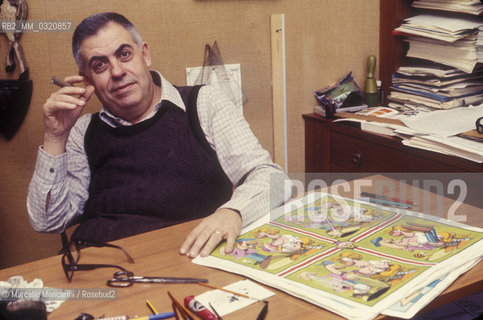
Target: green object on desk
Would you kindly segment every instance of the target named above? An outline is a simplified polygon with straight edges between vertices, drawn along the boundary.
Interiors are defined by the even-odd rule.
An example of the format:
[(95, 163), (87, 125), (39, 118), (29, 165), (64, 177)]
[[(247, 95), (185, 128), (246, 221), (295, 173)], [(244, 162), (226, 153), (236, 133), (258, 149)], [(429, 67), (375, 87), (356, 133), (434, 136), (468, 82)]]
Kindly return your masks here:
[(364, 103), (369, 107), (374, 107), (378, 105), (378, 91), (377, 84), (376, 80), (374, 76), (374, 71), (376, 63), (376, 58), (373, 54), (367, 58), (367, 64), (368, 72), (364, 88)]

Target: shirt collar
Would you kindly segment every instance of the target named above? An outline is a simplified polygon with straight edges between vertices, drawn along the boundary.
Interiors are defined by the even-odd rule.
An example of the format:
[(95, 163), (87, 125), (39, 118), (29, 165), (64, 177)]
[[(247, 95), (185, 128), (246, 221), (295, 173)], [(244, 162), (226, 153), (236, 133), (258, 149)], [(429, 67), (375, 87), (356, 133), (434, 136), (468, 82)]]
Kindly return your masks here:
[[(178, 91), (167, 79), (163, 77), (161, 73), (155, 70), (150, 70), (151, 75), (153, 79), (154, 83), (162, 88), (161, 93), (161, 98), (159, 102), (154, 106), (153, 112), (147, 115), (142, 121), (146, 120), (154, 116), (161, 106), (163, 101), (166, 100), (172, 102), (176, 106), (186, 112), (186, 107)], [(128, 126), (133, 125), (124, 119), (113, 114), (106, 108), (103, 105), (99, 115), (102, 120), (108, 124), (113, 127)]]

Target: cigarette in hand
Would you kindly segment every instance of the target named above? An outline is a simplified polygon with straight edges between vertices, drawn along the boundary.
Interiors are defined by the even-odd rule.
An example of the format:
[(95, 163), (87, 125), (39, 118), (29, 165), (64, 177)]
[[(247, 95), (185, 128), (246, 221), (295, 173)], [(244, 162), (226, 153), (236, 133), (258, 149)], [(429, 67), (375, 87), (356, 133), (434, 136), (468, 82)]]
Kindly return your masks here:
[(58, 78), (55, 76), (54, 75), (51, 79), (51, 83), (52, 83), (60, 87), (61, 88), (65, 87), (72, 86), (71, 84)]

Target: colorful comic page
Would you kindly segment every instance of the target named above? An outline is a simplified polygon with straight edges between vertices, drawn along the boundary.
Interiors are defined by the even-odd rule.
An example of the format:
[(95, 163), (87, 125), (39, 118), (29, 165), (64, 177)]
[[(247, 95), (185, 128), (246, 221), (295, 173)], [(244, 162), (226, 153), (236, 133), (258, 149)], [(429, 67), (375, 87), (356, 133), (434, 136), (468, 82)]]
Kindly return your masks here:
[[(410, 211), (384, 207), (373, 204), (322, 194), (317, 197), (307, 198), (296, 205), (292, 204), (273, 213), (244, 229), (231, 253), (226, 253), (223, 242), (208, 258), (196, 258), (194, 262), (242, 274), (326, 308), (343, 316), (358, 319), (370, 319), (410, 294), (427, 286), (457, 267), (474, 260), (482, 253), (483, 245), (481, 229)], [(361, 316), (361, 310), (367, 311), (367, 316)]]

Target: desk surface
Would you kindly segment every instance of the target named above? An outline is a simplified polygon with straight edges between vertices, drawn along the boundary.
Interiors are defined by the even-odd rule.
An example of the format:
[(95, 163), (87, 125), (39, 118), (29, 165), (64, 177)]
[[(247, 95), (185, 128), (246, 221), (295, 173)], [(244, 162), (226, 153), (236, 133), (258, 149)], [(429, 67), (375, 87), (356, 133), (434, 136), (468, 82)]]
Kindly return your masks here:
[[(97, 263), (118, 264), (138, 275), (156, 276), (198, 277), (208, 279), (211, 284), (221, 287), (240, 280), (241, 276), (193, 264), (189, 258), (178, 254), (178, 249), (191, 229), (196, 225), (197, 221), (190, 222), (120, 240), (114, 242), (127, 250), (135, 258), (136, 264), (129, 264), (119, 250), (104, 248), (89, 248), (82, 250), (82, 256), (79, 263)], [(171, 303), (167, 295), (168, 291), (180, 301), (186, 296), (199, 294), (210, 289), (194, 284), (136, 284), (131, 287), (118, 289), (118, 300), (67, 300), (59, 308), (49, 315), (49, 320), (61, 319), (65, 320), (74, 319), (83, 311), (98, 317), (105, 315), (106, 317), (126, 314), (132, 316), (150, 314), (146, 304), (146, 299), (150, 300), (159, 312), (171, 311)], [(6, 280), (13, 275), (20, 275), (29, 282), (36, 278), (42, 279), (45, 287), (64, 288), (107, 288), (105, 281), (113, 275), (114, 269), (100, 269), (75, 273), (71, 283), (67, 282), (62, 269), (60, 255), (1, 270), (0, 271), (0, 280)], [(332, 313), (272, 288), (267, 288), (277, 293), (269, 299), (269, 311), (266, 319), (314, 319), (315, 313), (319, 319), (344, 319)], [(483, 283), (483, 261), (459, 278), (426, 308), (437, 307), (479, 291)], [(457, 215), (468, 215), (468, 224), (483, 227), (482, 209), (463, 204), (458, 207)], [(226, 319), (255, 319), (263, 306), (259, 302), (222, 318)], [(445, 207), (451, 206), (455, 201), (445, 201)], [(380, 316), (376, 319), (387, 319), (387, 317)], [(374, 192), (370, 188), (362, 191)]]

